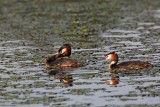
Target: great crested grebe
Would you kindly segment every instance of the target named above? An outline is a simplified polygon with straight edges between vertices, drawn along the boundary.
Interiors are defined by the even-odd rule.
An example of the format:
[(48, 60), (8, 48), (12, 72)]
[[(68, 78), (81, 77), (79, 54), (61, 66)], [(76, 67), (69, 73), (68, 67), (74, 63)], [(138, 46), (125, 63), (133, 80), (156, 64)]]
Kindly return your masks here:
[(80, 62), (78, 62), (78, 61), (74, 59), (68, 58), (66, 58), (66, 56), (69, 57), (71, 54), (71, 45), (69, 44), (64, 44), (58, 51), (58, 53), (53, 54), (49, 56), (45, 59), (45, 64), (46, 68), (57, 68), (61, 69), (70, 68), (75, 68), (85, 66)]
[(105, 58), (111, 61), (110, 66), (109, 64), (109, 69), (114, 70), (135, 70), (148, 68), (152, 66), (153, 65), (148, 62), (140, 61), (131, 61), (123, 62), (119, 64), (117, 64), (118, 62), (118, 56), (115, 52), (111, 52), (111, 53), (105, 55)]

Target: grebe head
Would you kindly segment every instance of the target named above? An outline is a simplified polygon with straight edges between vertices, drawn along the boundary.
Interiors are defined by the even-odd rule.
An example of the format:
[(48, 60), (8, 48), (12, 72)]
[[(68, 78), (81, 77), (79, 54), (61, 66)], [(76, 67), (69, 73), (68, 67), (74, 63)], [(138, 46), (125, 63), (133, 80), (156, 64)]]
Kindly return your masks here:
[(71, 44), (64, 44), (64, 45), (60, 47), (58, 51), (60, 55), (60, 57), (70, 56), (71, 54)]
[(111, 62), (109, 67), (110, 69), (116, 65), (118, 61), (118, 56), (115, 52), (111, 52), (111, 53), (104, 55), (106, 59), (110, 60)]
[(106, 59), (113, 61), (118, 61), (118, 56), (115, 52), (111, 52), (111, 53), (104, 55)]

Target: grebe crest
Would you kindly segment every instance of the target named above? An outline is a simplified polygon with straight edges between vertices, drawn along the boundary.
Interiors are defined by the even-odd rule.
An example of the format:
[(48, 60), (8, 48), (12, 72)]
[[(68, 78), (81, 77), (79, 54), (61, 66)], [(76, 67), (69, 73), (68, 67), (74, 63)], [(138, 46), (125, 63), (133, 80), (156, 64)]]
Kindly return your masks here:
[(111, 53), (105, 55), (105, 58), (111, 61), (110, 66), (109, 64), (109, 69), (114, 70), (133, 70), (144, 69), (152, 66), (153, 65), (148, 62), (140, 61), (131, 61), (123, 62), (119, 64), (117, 64), (118, 62), (118, 56), (115, 52), (111, 52)]

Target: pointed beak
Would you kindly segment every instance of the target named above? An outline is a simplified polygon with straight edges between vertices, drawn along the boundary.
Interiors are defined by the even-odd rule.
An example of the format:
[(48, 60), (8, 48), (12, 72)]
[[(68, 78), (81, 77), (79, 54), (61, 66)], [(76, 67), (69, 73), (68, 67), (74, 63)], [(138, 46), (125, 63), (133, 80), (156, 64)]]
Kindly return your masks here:
[(108, 55), (106, 55), (108, 54), (104, 55), (105, 59), (107, 59)]

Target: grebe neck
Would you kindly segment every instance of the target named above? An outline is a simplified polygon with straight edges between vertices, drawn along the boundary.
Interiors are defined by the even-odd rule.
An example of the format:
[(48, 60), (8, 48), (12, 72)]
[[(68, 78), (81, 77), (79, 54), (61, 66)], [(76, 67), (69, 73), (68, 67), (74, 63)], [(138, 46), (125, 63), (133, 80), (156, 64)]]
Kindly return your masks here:
[(115, 67), (118, 61), (118, 60), (114, 61), (111, 61), (110, 66), (109, 64), (109, 69), (111, 69)]

